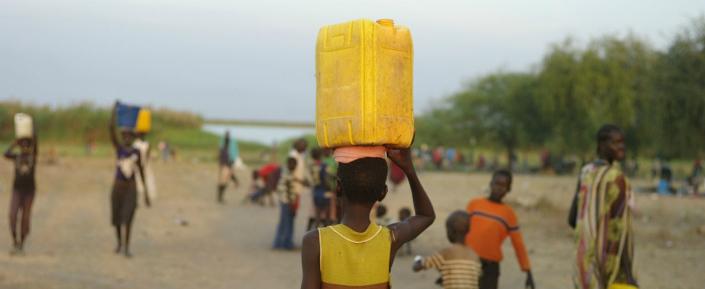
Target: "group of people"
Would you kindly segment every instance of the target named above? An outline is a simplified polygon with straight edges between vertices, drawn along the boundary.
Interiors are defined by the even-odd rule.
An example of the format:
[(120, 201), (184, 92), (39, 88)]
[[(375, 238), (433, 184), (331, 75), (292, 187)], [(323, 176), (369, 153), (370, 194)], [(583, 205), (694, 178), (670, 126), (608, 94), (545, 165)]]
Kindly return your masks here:
[[(283, 168), (271, 163), (253, 173), (255, 192), (248, 197), (257, 199), (276, 194), (280, 215), (273, 244), (274, 249), (293, 249), (294, 220), (302, 202), (310, 202), (309, 224), (301, 245), (303, 276), (301, 288), (389, 288), (390, 271), (394, 258), (404, 245), (417, 237), (435, 221), (436, 213), (415, 169), (411, 149), (385, 148), (389, 164), (382, 154), (340, 158), (329, 150), (314, 149), (310, 150), (311, 164), (306, 161), (307, 143), (303, 138), (295, 141)], [(632, 212), (634, 200), (629, 182), (618, 163), (625, 159), (624, 133), (615, 125), (604, 125), (597, 133), (597, 159), (582, 168), (567, 221), (575, 233), (576, 252), (574, 285), (582, 289), (606, 289), (615, 284), (637, 285), (632, 268), (634, 260), (632, 226)], [(515, 250), (522, 271), (526, 272), (526, 288), (535, 288), (528, 255), (520, 232), (517, 214), (503, 200), (512, 188), (512, 173), (508, 170), (496, 170), (492, 176), (488, 197), (471, 200), (465, 209), (451, 213), (446, 220), (447, 237), (452, 245), (424, 258), (417, 258), (412, 270), (437, 269), (443, 274), (439, 283), (445, 288), (498, 288), (503, 241), (509, 237)], [(117, 161), (111, 198), (111, 216), (117, 239), (115, 252), (130, 256), (130, 234), (139, 195), (143, 196), (145, 205), (150, 206), (156, 192), (153, 176), (149, 168), (150, 150), (144, 134), (116, 127), (114, 108), (109, 127)], [(13, 241), (13, 253), (21, 253), (29, 233), (31, 209), (36, 189), (35, 174), (38, 151), (37, 134), (30, 138), (17, 139), (5, 152), (5, 157), (15, 163), (15, 174), (10, 205), (10, 225)], [(390, 164), (402, 172), (411, 190), (413, 210), (407, 210), (409, 214), (393, 224), (376, 224), (373, 214), (388, 193), (387, 180)], [(226, 135), (221, 151), (217, 201), (223, 202), (223, 193), (228, 182), (238, 182), (232, 170), (234, 160), (230, 149), (230, 137)], [(310, 191), (310, 200), (301, 200), (306, 190)]]
[[(302, 242), (302, 289), (337, 288), (389, 288), (391, 267), (399, 249), (422, 233), (436, 219), (433, 206), (415, 170), (410, 149), (389, 149), (386, 156), (405, 173), (411, 190), (414, 215), (384, 227), (371, 220), (370, 215), (376, 204), (384, 199), (387, 193), (386, 178), (389, 164), (381, 157), (363, 157), (338, 163), (335, 193), (339, 196), (342, 213), (340, 223), (307, 231)], [(632, 270), (633, 258), (632, 212), (634, 201), (630, 185), (619, 164), (625, 157), (624, 132), (614, 125), (604, 125), (597, 133), (597, 159), (582, 168), (568, 217), (568, 223), (575, 233), (576, 250), (574, 288), (588, 289), (637, 288), (637, 281)], [(522, 270), (526, 273), (525, 288), (535, 288), (528, 256), (519, 230), (518, 219), (512, 208), (502, 201), (511, 190), (512, 174), (509, 170), (496, 170), (492, 177), (489, 196), (470, 201), (465, 210), (451, 212), (446, 221), (447, 238), (452, 245), (426, 257), (417, 257), (412, 269), (416, 271), (434, 268), (441, 272), (439, 283), (445, 288), (498, 288), (503, 240), (510, 237)]]
[[(113, 109), (109, 127), (111, 141), (115, 151), (117, 160), (113, 185), (110, 197), (111, 213), (111, 223), (115, 230), (117, 242), (115, 252), (124, 254), (127, 258), (131, 256), (130, 245), (131, 228), (137, 206), (138, 195), (143, 195), (145, 206), (150, 206), (151, 202), (156, 196), (156, 186), (153, 174), (149, 166), (150, 153), (150, 145), (145, 139), (145, 134), (122, 128), (118, 129), (115, 121), (117, 103)], [(15, 140), (5, 152), (4, 157), (13, 162), (15, 170), (9, 214), (9, 225), (13, 241), (12, 254), (23, 254), (26, 240), (30, 232), (31, 212), (36, 190), (36, 180), (35, 176), (39, 147), (38, 137), (35, 131), (32, 137), (24, 137)]]

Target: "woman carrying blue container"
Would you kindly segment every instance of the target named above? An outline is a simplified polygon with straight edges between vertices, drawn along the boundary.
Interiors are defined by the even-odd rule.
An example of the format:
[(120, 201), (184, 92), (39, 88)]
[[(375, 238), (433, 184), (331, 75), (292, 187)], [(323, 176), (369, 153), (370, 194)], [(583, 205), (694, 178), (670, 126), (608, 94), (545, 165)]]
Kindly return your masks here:
[[(134, 126), (137, 114), (133, 112), (135, 107), (129, 107), (116, 102), (112, 112), (109, 129), (112, 143), (115, 149), (117, 159), (115, 179), (111, 194), (111, 209), (112, 225), (114, 226), (118, 243), (114, 253), (122, 253), (127, 257), (131, 257), (129, 246), (132, 222), (137, 205), (137, 190), (136, 175), (141, 178), (142, 183), (145, 183), (144, 174), (140, 152), (132, 146), (135, 137)], [(145, 192), (145, 205), (150, 206), (149, 194)], [(117, 137), (118, 125), (120, 125), (120, 129), (121, 138)], [(136, 170), (139, 174), (135, 174)]]

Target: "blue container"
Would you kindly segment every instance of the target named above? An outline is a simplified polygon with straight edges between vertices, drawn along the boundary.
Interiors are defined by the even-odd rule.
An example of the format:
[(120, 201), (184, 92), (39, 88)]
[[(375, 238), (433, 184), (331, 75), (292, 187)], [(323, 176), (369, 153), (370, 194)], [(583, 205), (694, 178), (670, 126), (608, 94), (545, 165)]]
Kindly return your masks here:
[(130, 129), (134, 129), (136, 125), (137, 120), (140, 109), (141, 108), (137, 106), (125, 105), (127, 104), (118, 103), (116, 112), (117, 116), (117, 126), (121, 128)]

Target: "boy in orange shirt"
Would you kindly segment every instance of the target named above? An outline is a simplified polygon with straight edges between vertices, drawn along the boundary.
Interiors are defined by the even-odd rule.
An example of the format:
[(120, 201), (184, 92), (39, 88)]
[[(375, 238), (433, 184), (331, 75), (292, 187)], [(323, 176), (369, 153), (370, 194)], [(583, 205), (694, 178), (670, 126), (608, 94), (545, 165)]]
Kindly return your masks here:
[(466, 245), (471, 247), (481, 258), (483, 274), (480, 279), (480, 289), (497, 289), (500, 272), (499, 263), (503, 258), (501, 247), (505, 237), (510, 237), (522, 271), (527, 273), (525, 287), (535, 289), (528, 257), (519, 228), (516, 215), (511, 207), (501, 202), (503, 198), (511, 191), (512, 175), (510, 171), (504, 170), (498, 170), (493, 175), (490, 185), (491, 192), (489, 198), (480, 198), (472, 200), (467, 207), (467, 211), (470, 217), (470, 225), (472, 229), (466, 236)]

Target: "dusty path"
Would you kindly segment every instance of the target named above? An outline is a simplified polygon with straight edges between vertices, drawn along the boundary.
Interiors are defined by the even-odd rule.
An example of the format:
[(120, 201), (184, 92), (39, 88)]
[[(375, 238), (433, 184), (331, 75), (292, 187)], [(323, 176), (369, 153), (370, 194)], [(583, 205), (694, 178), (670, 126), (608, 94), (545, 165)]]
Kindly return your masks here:
[[(6, 225), (0, 228), (0, 288), (27, 289), (68, 288), (298, 288), (300, 280), (300, 253), (269, 250), (278, 213), (276, 209), (239, 204), (247, 186), (227, 193), (228, 205), (217, 205), (214, 201), (214, 183), (215, 169), (214, 165), (184, 162), (155, 166), (160, 196), (153, 208), (140, 207), (137, 212), (132, 245), (134, 258), (128, 259), (111, 253), (115, 243), (113, 230), (109, 225), (108, 195), (113, 171), (111, 160), (68, 159), (55, 166), (42, 165), (38, 173), (39, 189), (35, 205), (32, 232), (25, 256), (9, 256), (10, 238)], [(639, 196), (641, 215), (637, 219), (637, 252), (638, 272), (643, 288), (668, 289), (702, 288), (705, 283), (705, 236), (698, 234), (696, 228), (705, 224), (705, 200), (681, 199), (653, 199), (648, 196)], [(510, 200), (515, 205), (522, 203), (524, 207), (517, 209), (539, 288), (570, 288), (572, 238), (565, 225), (565, 212), (574, 184), (573, 178), (518, 176)], [(421, 175), (436, 206), (439, 220), (413, 244), (415, 253), (428, 254), (446, 244), (442, 221), (451, 210), (463, 208), (469, 199), (480, 195), (488, 180), (488, 175), (443, 174), (430, 173)], [(410, 266), (412, 257), (398, 257), (392, 272), (393, 285), (397, 288), (434, 288), (435, 272), (411, 273)], [(521, 288), (523, 281), (511, 247), (507, 241), (500, 286), (504, 288)], [(9, 200), (10, 162), (1, 162), (0, 167), (0, 223), (4, 224)], [(403, 186), (385, 201), (394, 218), (398, 209), (411, 204), (408, 188)], [(306, 208), (302, 208), (297, 224), (296, 240), (302, 236)], [(188, 226), (179, 225), (179, 219), (188, 220)], [(248, 179), (244, 172), (240, 179)]]

